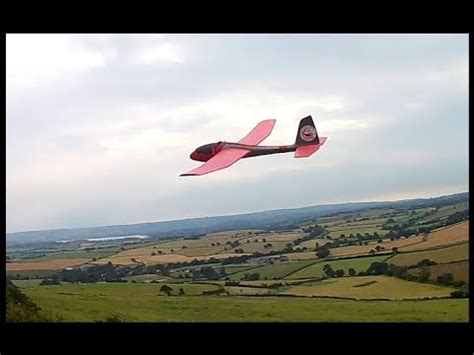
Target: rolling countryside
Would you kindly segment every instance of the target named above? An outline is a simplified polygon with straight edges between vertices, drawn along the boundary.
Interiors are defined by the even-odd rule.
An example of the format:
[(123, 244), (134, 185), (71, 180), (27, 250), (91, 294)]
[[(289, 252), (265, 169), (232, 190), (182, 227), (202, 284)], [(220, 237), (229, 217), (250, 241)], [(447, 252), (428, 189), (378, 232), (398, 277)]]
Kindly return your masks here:
[(397, 202), (394, 206), (372, 206), (351, 211), (334, 211), (301, 220), (288, 218), (288, 223), (280, 227), (233, 229), (204, 233), (192, 233), (163, 239), (151, 237), (138, 240), (116, 239), (39, 243), (33, 255), (23, 244), (7, 248), (7, 277), (17, 288), (44, 310), (58, 315), (62, 321), (99, 322), (111, 318), (123, 322), (227, 321), (400, 322), (468, 322), (469, 213), (467, 203), (456, 196), (451, 199)]

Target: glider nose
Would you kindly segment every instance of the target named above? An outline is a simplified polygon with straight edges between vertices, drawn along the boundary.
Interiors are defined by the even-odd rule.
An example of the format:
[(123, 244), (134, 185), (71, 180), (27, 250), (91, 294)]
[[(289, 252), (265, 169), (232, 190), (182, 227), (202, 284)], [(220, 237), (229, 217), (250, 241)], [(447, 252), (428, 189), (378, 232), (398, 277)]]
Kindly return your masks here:
[(210, 157), (208, 155), (202, 154), (197, 151), (195, 151), (190, 154), (190, 159), (194, 160), (195, 161), (207, 161)]
[(198, 153), (195, 151), (193, 151), (190, 155), (190, 159), (195, 160), (199, 160), (198, 157)]

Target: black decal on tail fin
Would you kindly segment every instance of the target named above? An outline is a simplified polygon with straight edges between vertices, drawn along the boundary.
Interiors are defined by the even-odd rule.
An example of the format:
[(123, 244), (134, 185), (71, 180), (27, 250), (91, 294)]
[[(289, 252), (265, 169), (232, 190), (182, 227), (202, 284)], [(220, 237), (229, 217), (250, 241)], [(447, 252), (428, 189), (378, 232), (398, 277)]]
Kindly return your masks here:
[(298, 146), (311, 145), (315, 145), (319, 144), (319, 137), (315, 126), (313, 120), (311, 116), (307, 116), (301, 120), (299, 125), (296, 139), (295, 144)]

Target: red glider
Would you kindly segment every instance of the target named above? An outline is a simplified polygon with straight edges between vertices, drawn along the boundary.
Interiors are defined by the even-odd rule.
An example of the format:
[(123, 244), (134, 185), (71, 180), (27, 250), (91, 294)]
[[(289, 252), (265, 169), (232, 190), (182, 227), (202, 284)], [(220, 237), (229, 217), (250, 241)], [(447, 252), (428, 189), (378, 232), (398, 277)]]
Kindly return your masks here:
[(299, 126), (295, 143), (291, 145), (279, 146), (259, 146), (258, 144), (268, 137), (272, 131), (276, 121), (275, 119), (261, 121), (247, 136), (235, 143), (221, 141), (217, 143), (207, 144), (196, 149), (189, 157), (193, 160), (206, 162), (198, 167), (180, 175), (181, 176), (193, 176), (202, 175), (226, 168), (243, 158), (272, 154), (291, 152), (295, 151), (295, 158), (309, 157), (319, 149), (325, 142), (328, 137), (319, 137), (315, 126), (311, 116), (307, 116), (301, 120)]

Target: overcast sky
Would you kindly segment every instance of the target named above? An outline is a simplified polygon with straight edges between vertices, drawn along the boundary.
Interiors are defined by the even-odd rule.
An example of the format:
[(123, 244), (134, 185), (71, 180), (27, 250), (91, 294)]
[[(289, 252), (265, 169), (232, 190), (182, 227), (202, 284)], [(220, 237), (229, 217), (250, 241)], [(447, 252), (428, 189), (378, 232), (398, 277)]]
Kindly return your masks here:
[[(7, 232), (135, 223), (250, 212), (337, 202), (380, 200), (438, 196), (468, 190), (468, 35), (7, 35), (7, 133)], [(313, 117), (320, 136), (328, 136), (326, 144), (309, 159), (294, 159), (292, 153), (242, 160), (228, 169), (200, 177), (177, 177), (200, 164), (189, 159), (189, 155), (197, 146), (221, 140), (238, 141), (263, 119), (278, 119), (272, 134), (262, 144), (293, 144), (299, 120), (310, 113)]]

